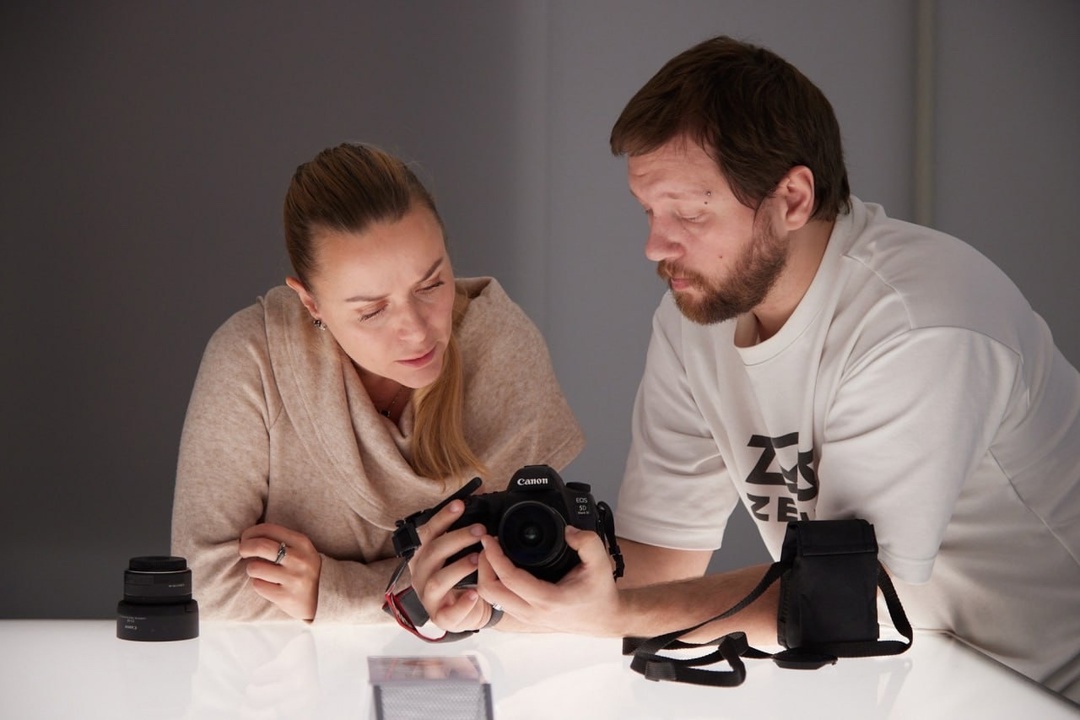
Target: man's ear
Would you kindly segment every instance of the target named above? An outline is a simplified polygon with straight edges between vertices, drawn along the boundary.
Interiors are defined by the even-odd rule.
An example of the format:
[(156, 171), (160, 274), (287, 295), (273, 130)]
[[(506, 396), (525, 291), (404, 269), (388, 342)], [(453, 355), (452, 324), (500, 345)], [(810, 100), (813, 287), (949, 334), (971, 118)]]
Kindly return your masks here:
[(299, 278), (288, 276), (285, 281), (287, 286), (296, 292), (302, 303), (311, 315), (313, 319), (320, 319), (317, 303), (314, 298), (305, 287)]
[(809, 222), (814, 212), (815, 198), (813, 173), (808, 167), (799, 165), (792, 168), (781, 180), (774, 195), (781, 200), (784, 226), (789, 232), (799, 229)]

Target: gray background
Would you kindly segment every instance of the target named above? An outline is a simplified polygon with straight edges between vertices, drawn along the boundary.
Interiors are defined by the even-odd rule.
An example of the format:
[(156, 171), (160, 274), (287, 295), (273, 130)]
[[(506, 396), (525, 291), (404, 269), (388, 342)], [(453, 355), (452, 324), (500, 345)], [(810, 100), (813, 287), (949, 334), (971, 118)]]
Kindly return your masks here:
[[(624, 161), (610, 157), (606, 143), (611, 124), (632, 93), (672, 55), (720, 32), (762, 43), (794, 62), (832, 98), (843, 128), (854, 192), (904, 219), (916, 219), (916, 193), (927, 189), (935, 226), (970, 241), (1005, 269), (1047, 319), (1067, 357), (1080, 362), (1075, 208), (1080, 197), (1080, 2), (941, 0), (931, 14), (934, 42), (931, 182), (916, 186), (916, 89), (917, 0), (600, 1), (316, 2), (8, 2), (0, 5), (0, 214), (4, 251), (0, 274), (3, 331), (0, 448), (0, 617), (111, 617), (122, 592), (122, 572), (132, 555), (167, 553), (176, 449), (188, 396), (205, 342), (215, 327), (288, 273), (279, 223), (282, 196), (293, 169), (322, 148), (348, 139), (373, 142), (419, 163), (444, 215), (459, 275), (495, 274), (546, 334), (559, 377), (590, 442), (566, 475), (593, 483), (596, 496), (613, 501), (628, 445), (628, 418), (661, 285), (642, 253), (646, 222), (626, 190)], [(765, 559), (759, 540), (740, 513), (714, 569)]]

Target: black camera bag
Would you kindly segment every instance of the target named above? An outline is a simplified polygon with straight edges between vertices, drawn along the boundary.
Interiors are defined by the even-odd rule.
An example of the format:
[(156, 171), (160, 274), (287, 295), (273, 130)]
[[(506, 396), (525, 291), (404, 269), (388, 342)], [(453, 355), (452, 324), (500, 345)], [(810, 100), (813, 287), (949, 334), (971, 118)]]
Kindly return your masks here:
[[(911, 646), (914, 633), (884, 567), (879, 563), (873, 526), (863, 519), (799, 521), (789, 523), (778, 562), (772, 564), (758, 585), (741, 601), (723, 613), (691, 627), (647, 639), (625, 638), (622, 652), (634, 655), (630, 668), (650, 679), (734, 687), (744, 682), (746, 671), (742, 658), (770, 658), (781, 667), (793, 669), (813, 669), (836, 662), (838, 657), (858, 657), (901, 654)], [(744, 633), (738, 631), (704, 643), (686, 643), (677, 639), (711, 622), (730, 617), (749, 605), (779, 578), (780, 596), (777, 620), (778, 643), (787, 649), (772, 655), (749, 646)], [(879, 640), (876, 592), (880, 586), (894, 626), (908, 641)], [(704, 648), (716, 645), (716, 650), (700, 657), (676, 658), (658, 655), (664, 649)], [(724, 659), (732, 671), (711, 671), (698, 668)]]

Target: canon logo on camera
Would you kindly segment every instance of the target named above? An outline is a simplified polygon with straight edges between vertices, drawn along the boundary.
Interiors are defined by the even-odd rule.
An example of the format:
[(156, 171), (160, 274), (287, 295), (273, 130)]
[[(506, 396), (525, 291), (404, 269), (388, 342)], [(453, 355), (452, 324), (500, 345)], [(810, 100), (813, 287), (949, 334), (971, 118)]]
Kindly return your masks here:
[(546, 477), (538, 477), (534, 478), (519, 478), (516, 485), (521, 486), (546, 485), (551, 481)]

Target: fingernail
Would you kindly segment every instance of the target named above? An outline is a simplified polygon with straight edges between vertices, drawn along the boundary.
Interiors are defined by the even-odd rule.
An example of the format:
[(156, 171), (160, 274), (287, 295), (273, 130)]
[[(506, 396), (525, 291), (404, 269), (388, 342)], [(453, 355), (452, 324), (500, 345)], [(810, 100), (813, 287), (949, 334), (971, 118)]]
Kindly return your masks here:
[(566, 530), (567, 534), (576, 534), (580, 532), (580, 529), (572, 525), (567, 525)]
[(459, 514), (463, 511), (464, 507), (464, 503), (459, 500), (455, 500), (450, 503), (448, 507), (449, 511), (453, 514)]
[(477, 524), (470, 527), (470, 533), (472, 536), (479, 537), (483, 536), (486, 532), (486, 528), (482, 525)]
[(478, 565), (478, 561), (479, 555), (478, 553), (474, 553), (469, 555), (469, 561), (474, 565)]

